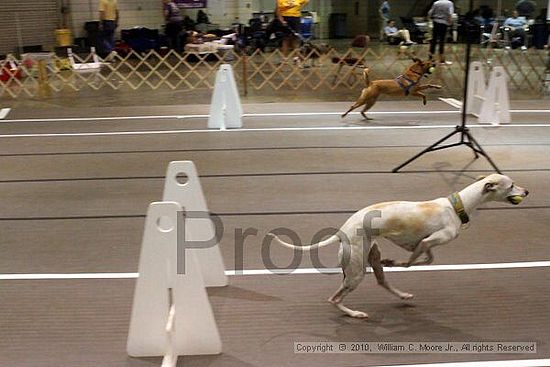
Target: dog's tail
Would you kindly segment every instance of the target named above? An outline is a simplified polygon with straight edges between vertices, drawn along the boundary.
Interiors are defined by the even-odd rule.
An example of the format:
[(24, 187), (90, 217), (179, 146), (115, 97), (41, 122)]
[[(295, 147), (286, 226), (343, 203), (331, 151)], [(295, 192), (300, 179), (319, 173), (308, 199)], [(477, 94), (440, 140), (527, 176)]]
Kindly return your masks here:
[(365, 67), (363, 71), (363, 77), (365, 82), (365, 86), (368, 87), (372, 84), (371, 83), (369, 76), (369, 71), (371, 70), (367, 67)]
[(305, 251), (309, 251), (313, 249), (321, 248), (336, 243), (341, 242), (340, 238), (336, 235), (332, 235), (332, 236), (324, 240), (317, 243), (305, 246), (297, 246), (282, 240), (276, 235), (272, 233), (268, 233), (267, 236), (271, 237), (275, 242), (286, 247), (291, 249)]

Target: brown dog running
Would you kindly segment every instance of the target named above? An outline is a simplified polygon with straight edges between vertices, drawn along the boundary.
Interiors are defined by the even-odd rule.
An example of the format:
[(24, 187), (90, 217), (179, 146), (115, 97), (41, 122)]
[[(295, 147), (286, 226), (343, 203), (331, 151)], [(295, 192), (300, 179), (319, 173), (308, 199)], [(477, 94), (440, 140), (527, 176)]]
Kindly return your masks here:
[(414, 57), (413, 59), (414, 63), (405, 70), (403, 74), (399, 75), (396, 79), (390, 79), (378, 80), (371, 82), (369, 76), (369, 68), (364, 68), (363, 75), (366, 85), (356, 102), (342, 115), (342, 119), (351, 111), (363, 105), (364, 107), (361, 113), (365, 119), (369, 120), (365, 113), (374, 105), (380, 95), (384, 94), (400, 96), (406, 96), (411, 95), (421, 97), (424, 105), (427, 103), (426, 95), (421, 91), (431, 88), (439, 89), (443, 87), (439, 85), (430, 84), (420, 85), (419, 83), (422, 77), (431, 73), (436, 64), (431, 59), (424, 61)]

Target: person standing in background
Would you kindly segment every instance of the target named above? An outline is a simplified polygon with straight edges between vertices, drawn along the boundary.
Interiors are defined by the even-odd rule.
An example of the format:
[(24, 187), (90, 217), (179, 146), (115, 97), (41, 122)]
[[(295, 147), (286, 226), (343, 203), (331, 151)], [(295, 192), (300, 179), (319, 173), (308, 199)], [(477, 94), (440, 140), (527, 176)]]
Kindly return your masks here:
[(289, 50), (297, 47), (299, 43), (299, 39), (296, 35), (300, 34), (301, 18), (301, 13), (302, 9), (310, 0), (276, 0), (276, 16), (282, 24), (287, 26), (291, 32), (285, 35), (282, 42), (282, 52), (285, 57), (288, 56)]
[(163, 9), (163, 13), (165, 20), (165, 34), (167, 38), (169, 47), (177, 51), (181, 51), (179, 36), (183, 28), (183, 18), (181, 14), (180, 10), (176, 3), (172, 0), (163, 0), (164, 7)]
[(107, 55), (114, 51), (115, 45), (115, 31), (118, 26), (119, 18), (119, 14), (117, 0), (99, 0), (99, 15), (101, 31), (101, 42), (100, 44), (102, 49), (101, 52), (105, 55)]
[(430, 48), (430, 53), (431, 55), (435, 54), (436, 46), (439, 42), (439, 62), (442, 64), (451, 64), (451, 62), (445, 62), (444, 50), (448, 27), (452, 25), (452, 15), (454, 12), (454, 8), (453, 3), (449, 0), (436, 0), (433, 4), (428, 13), (428, 18), (432, 19), (433, 23), (433, 33)]
[(379, 12), (381, 24), (380, 31), (380, 39), (382, 39), (385, 33), (384, 29), (387, 25), (389, 22), (391, 18), (391, 7), (388, 0), (384, 0), (379, 8)]

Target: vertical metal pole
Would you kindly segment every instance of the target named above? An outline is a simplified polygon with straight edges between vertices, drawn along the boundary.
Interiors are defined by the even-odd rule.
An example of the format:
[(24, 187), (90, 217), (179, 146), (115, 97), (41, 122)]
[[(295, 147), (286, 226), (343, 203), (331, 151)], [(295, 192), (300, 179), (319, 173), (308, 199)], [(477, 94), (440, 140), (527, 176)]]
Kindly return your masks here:
[(88, 1), (89, 9), (89, 19), (98, 19), (94, 17), (92, 5), (92, 0), (90, 0)]
[(248, 57), (245, 53), (242, 57), (242, 62), (243, 68), (242, 66), (243, 78), (243, 82), (244, 96), (246, 97), (248, 94), (248, 86), (247, 73), (248, 75), (247, 68)]
[[(463, 93), (462, 116), (461, 126), (460, 128), (462, 131), (466, 129), (466, 122), (467, 100), (468, 84), (470, 64), (471, 45), (472, 41), (470, 31), (471, 33), (471, 24), (468, 23), (466, 31), (467, 42), (466, 49), (465, 72), (464, 86)], [(471, 15), (473, 8), (473, 0), (470, 0), (469, 5), (469, 12)], [(463, 136), (460, 141), (463, 142)]]
[(15, 12), (14, 14), (16, 26), (16, 30), (18, 45), (18, 52), (20, 58), (22, 51), (23, 53), (23, 46), (22, 35), (19, 18), (18, 12)]

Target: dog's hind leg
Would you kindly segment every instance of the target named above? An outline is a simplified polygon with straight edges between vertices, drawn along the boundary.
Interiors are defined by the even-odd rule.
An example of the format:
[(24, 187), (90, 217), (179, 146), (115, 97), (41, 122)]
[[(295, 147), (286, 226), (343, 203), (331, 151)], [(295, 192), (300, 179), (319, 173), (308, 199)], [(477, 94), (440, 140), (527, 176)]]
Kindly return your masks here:
[(334, 295), (328, 299), (329, 302), (350, 317), (359, 318), (368, 318), (368, 314), (364, 312), (353, 310), (343, 305), (343, 299), (358, 286), (363, 279), (365, 275), (366, 259), (363, 258), (364, 249), (361, 237), (355, 237), (350, 242), (346, 241), (342, 241), (339, 253), (339, 262), (343, 270), (344, 278), (341, 285)]
[(351, 317), (358, 318), (368, 318), (368, 314), (363, 312), (350, 309), (348, 307), (344, 306), (342, 302), (344, 298), (358, 286), (364, 277), (364, 273), (363, 269), (356, 269), (359, 271), (344, 271), (344, 278), (342, 283), (340, 287), (333, 296), (328, 299), (328, 301), (340, 310), (346, 314)]
[(360, 97), (357, 102), (348, 109), (345, 113), (341, 115), (341, 118), (344, 118), (348, 114), (355, 109), (359, 107), (365, 103), (366, 102), (362, 100), (361, 97)]
[(365, 88), (355, 103), (343, 114), (340, 116), (343, 118), (353, 110), (363, 105), (369, 101), (372, 98), (370, 88)]
[(361, 112), (361, 114), (364, 118), (366, 120), (374, 120), (371, 118), (367, 117), (366, 112), (367, 111), (375, 104), (376, 100), (375, 98), (368, 99), (364, 107)]
[(391, 293), (402, 299), (409, 299), (413, 298), (413, 295), (399, 290), (390, 285), (385, 278), (381, 261), (380, 252), (376, 243), (377, 242), (373, 242), (368, 256), (368, 260), (371, 266), (372, 267), (378, 283), (380, 285)]

